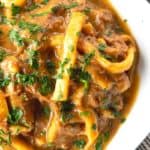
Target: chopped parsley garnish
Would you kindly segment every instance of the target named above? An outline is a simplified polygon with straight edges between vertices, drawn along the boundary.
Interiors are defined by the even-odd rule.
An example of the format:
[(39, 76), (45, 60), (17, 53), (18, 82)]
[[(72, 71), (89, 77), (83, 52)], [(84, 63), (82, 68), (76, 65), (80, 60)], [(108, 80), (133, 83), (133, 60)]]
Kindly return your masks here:
[(24, 38), (22, 38), (19, 32), (13, 29), (9, 32), (9, 37), (11, 42), (15, 43), (19, 46), (24, 46)]
[(102, 54), (103, 57), (109, 60), (114, 60), (113, 57), (107, 54)]
[(7, 144), (11, 144), (11, 137), (10, 132), (5, 132), (4, 130), (0, 129), (0, 145), (5, 144), (6, 145)]
[(115, 118), (120, 118), (121, 116), (121, 112), (114, 110), (112, 112)]
[(90, 112), (88, 111), (82, 111), (84, 112), (80, 112), (80, 116), (85, 116), (86, 117), (90, 116)]
[(84, 148), (86, 144), (85, 140), (81, 139), (77, 139), (79, 140), (76, 140), (72, 143), (74, 144), (76, 148), (81, 149), (83, 149)]
[(104, 52), (107, 47), (107, 45), (103, 43), (101, 43), (98, 45), (98, 49), (100, 52)]
[(17, 81), (15, 82), (25, 85), (33, 85), (37, 80), (37, 75), (33, 73), (34, 74), (25, 74), (17, 73), (16, 75), (16, 79)]
[(74, 104), (68, 101), (66, 102), (62, 102), (61, 105), (61, 111), (66, 111), (64, 112), (72, 111), (74, 107)]
[(83, 64), (84, 62), (84, 67), (82, 68), (86, 68), (86, 65), (87, 67), (90, 63), (95, 54), (94, 52), (90, 52), (92, 53), (88, 53), (84, 55), (84, 60)]
[(101, 136), (99, 136), (96, 143), (95, 148), (95, 150), (102, 150), (103, 142), (103, 140)]
[(109, 140), (110, 136), (110, 135), (109, 131), (104, 132), (101, 136), (100, 134), (99, 137), (98, 136), (97, 141), (95, 145), (95, 150), (102, 150), (103, 149), (103, 145), (105, 141), (106, 142)]
[(16, 20), (10, 19), (7, 18), (7, 17), (0, 14), (0, 24), (14, 25), (16, 24)]
[(105, 52), (105, 51), (107, 47), (108, 46), (104, 43), (100, 43), (98, 46), (98, 49), (102, 56), (107, 59), (110, 60), (114, 60), (114, 58), (106, 53)]
[(40, 77), (39, 80), (40, 86), (39, 91), (42, 95), (46, 95), (50, 93), (52, 90), (51, 86), (51, 82), (48, 76), (45, 75), (45, 76)]
[(46, 63), (46, 67), (49, 73), (50, 71), (50, 73), (54, 72), (55, 68), (55, 63), (50, 60), (47, 60)]
[(10, 81), (10, 78), (8, 77), (4, 77), (6, 78), (0, 78), (0, 88), (3, 88), (9, 85)]
[(61, 117), (62, 118), (62, 122), (64, 122), (64, 123), (68, 121), (73, 118), (73, 114), (66, 112), (62, 112)]
[(19, 28), (24, 29), (28, 29), (30, 32), (31, 33), (35, 34), (36, 33), (44, 31), (42, 30), (44, 29), (40, 26), (36, 24), (30, 23), (22, 20), (18, 23), (19, 27)]
[(0, 62), (2, 62), (7, 55), (6, 51), (5, 51), (2, 49), (0, 49)]
[(73, 111), (74, 106), (75, 105), (70, 102), (68, 100), (67, 102), (63, 102), (61, 105), (61, 117), (63, 122), (66, 122), (70, 120), (73, 116), (73, 114), (71, 114), (72, 109)]
[(86, 71), (85, 71), (80, 68), (72, 68), (70, 72), (71, 72), (71, 78), (74, 80), (83, 84), (86, 90), (89, 86), (89, 83), (91, 79), (91, 75)]
[(115, 111), (115, 107), (111, 107), (112, 110), (111, 111), (114, 117), (120, 121), (120, 123), (124, 123), (126, 120), (126, 119), (121, 112), (120, 112), (116, 110)]
[(38, 57), (39, 59), (38, 55), (39, 57), (39, 52), (36, 50), (29, 49), (27, 52), (28, 54), (28, 58), (29, 56), (28, 61), (29, 65), (34, 69), (38, 69), (39, 68), (39, 64)]
[(57, 13), (60, 8), (62, 8), (61, 4), (60, 4), (58, 5), (57, 5), (51, 8), (51, 12), (53, 13)]
[(97, 128), (96, 124), (93, 124), (92, 127), (93, 130), (96, 130)]
[(8, 116), (8, 123), (11, 124), (18, 124), (21, 119), (22, 119), (23, 115), (23, 111), (18, 107), (17, 108), (13, 108), (10, 112)]
[(107, 131), (103, 134), (103, 138), (105, 142), (109, 140), (110, 136), (110, 132), (108, 131)]
[(53, 13), (57, 13), (60, 9), (64, 8), (63, 5), (64, 4), (59, 4), (51, 8), (51, 12)]
[(80, 30), (79, 32), (76, 33), (77, 36), (80, 36), (81, 34)]
[(65, 64), (66, 65), (69, 63), (70, 59), (66, 58), (60, 63), (60, 69), (56, 77), (57, 78), (62, 78), (63, 76)]
[(87, 7), (84, 9), (83, 8), (83, 12), (86, 14), (89, 14), (91, 12), (91, 8)]
[(15, 16), (20, 13), (21, 9), (21, 8), (13, 4), (12, 3), (11, 9), (12, 15)]

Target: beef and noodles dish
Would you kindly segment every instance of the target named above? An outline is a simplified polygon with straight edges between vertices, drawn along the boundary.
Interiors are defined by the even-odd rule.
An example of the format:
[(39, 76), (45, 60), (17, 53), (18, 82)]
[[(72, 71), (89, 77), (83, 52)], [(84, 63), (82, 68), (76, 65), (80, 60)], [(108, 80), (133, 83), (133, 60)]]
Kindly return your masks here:
[(131, 102), (130, 96), (135, 93), (132, 89), (135, 77), (135, 73), (137, 61), (137, 46), (126, 25), (127, 20), (121, 20), (107, 1), (87, 0), (0, 0), (0, 150), (95, 150), (103, 150), (107, 142), (121, 123), (125, 122), (125, 111)]

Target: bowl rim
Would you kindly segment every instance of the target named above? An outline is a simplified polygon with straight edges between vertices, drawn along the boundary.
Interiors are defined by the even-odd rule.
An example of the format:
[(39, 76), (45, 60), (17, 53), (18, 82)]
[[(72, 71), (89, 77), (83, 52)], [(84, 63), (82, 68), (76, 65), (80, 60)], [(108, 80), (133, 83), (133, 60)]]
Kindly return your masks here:
[(129, 27), (138, 44), (140, 51), (140, 56), (138, 68), (138, 72), (140, 76), (140, 84), (137, 99), (127, 118), (127, 120), (119, 129), (117, 133), (114, 137), (110, 143), (107, 148), (107, 150), (133, 150), (137, 148), (137, 147), (144, 138), (150, 131), (150, 116), (149, 118), (150, 110), (150, 101), (147, 100), (150, 87), (150, 77), (149, 79), (150, 71), (150, 43), (149, 39), (150, 31), (150, 19), (148, 19), (150, 12), (150, 6), (147, 2), (146, 0), (137, 0), (139, 1), (133, 0), (119, 0), (121, 1), (115, 0), (110, 0), (112, 4), (117, 11), (121, 17), (123, 19), (127, 18)]

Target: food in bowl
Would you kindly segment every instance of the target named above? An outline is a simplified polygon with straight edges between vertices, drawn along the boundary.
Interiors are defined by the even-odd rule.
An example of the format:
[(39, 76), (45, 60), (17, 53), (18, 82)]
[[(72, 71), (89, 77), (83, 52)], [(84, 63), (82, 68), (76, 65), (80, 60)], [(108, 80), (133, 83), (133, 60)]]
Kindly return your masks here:
[(91, 150), (99, 150), (104, 148), (107, 142), (112, 136), (120, 124), (125, 121), (125, 114), (131, 105), (133, 94), (136, 89), (135, 83), (137, 60), (137, 47), (135, 41), (130, 32), (125, 24), (127, 20), (121, 20), (109, 3), (103, 0), (99, 1), (78, 0), (74, 1), (66, 0), (47, 0), (21, 1), (15, 0), (11, 2), (5, 0), (1, 0), (0, 7), (0, 77), (0, 117), (1, 121), (0, 126), (0, 130), (1, 148), (5, 150), (9, 149), (13, 150), (42, 150), (53, 149), (74, 150), (78, 149)]

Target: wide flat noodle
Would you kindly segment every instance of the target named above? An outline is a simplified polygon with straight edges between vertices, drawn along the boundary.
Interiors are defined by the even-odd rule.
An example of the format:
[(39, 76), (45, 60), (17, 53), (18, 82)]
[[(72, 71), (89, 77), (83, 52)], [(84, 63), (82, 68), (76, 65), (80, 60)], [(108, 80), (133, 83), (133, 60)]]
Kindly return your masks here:
[(70, 78), (69, 69), (74, 66), (76, 59), (77, 52), (76, 51), (78, 39), (78, 33), (81, 31), (82, 27), (83, 24), (85, 20), (85, 16), (83, 13), (77, 12), (73, 12), (71, 15), (70, 23), (69, 23), (64, 40), (64, 45), (63, 56), (58, 72), (58, 76), (57, 78), (54, 92), (53, 97), (52, 99), (56, 101), (64, 101), (68, 99), (69, 82)]

